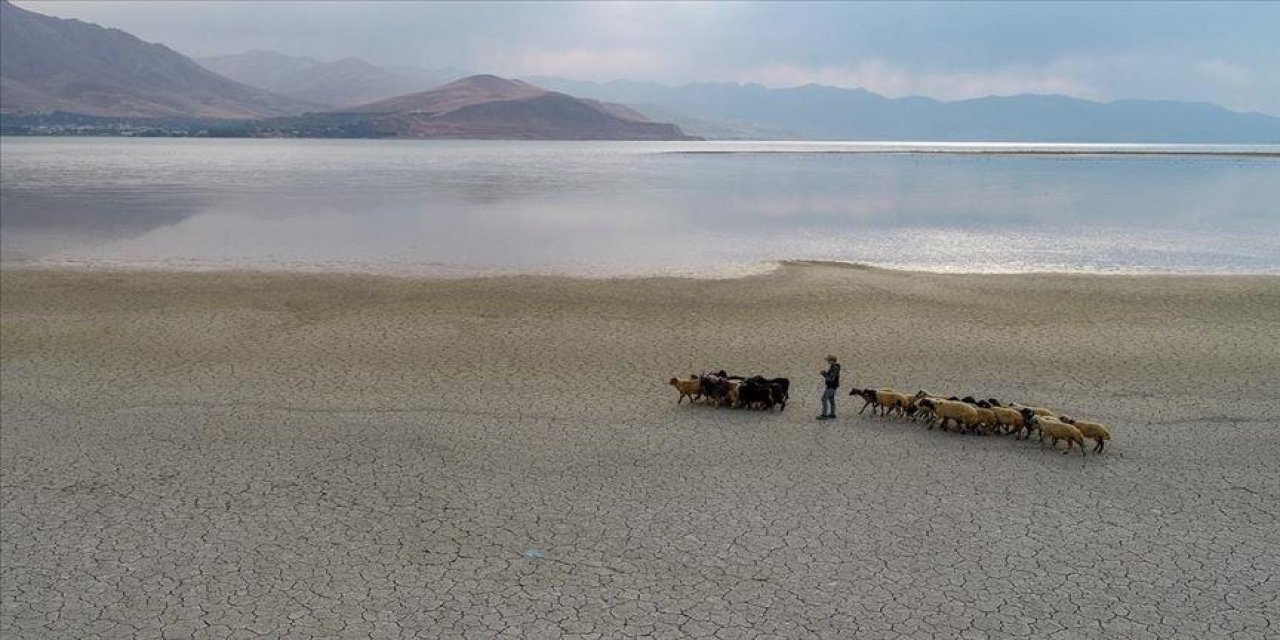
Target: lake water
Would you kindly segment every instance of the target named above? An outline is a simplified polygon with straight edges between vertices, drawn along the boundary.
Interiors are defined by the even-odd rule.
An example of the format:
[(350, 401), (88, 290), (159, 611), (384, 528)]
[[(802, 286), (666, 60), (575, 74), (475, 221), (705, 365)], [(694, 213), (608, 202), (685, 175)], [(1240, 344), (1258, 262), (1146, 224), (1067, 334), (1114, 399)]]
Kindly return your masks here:
[(514, 272), (616, 275), (678, 274), (716, 276), (756, 271), (784, 259), (831, 260), (947, 272), (1087, 271), (1095, 272), (1280, 273), (1280, 146), (1014, 145), (795, 143), (636, 143), (598, 142), (5, 138), (0, 141), (0, 248), (5, 262), (209, 268), (275, 268), (435, 275)]

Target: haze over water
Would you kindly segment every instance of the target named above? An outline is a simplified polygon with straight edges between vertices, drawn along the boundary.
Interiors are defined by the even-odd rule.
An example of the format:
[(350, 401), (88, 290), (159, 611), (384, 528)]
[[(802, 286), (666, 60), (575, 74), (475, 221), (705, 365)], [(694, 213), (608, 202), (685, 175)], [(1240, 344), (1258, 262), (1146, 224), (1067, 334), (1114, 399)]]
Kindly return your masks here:
[(544, 272), (578, 275), (729, 275), (761, 269), (780, 259), (837, 260), (888, 267), (955, 272), (1083, 271), (1096, 272), (1280, 273), (1280, 147), (1174, 147), (1139, 145), (966, 145), (819, 143), (626, 143), (602, 142), (4, 138), (0, 168), (0, 241), (5, 262), (205, 268), (278, 268), (408, 274)]

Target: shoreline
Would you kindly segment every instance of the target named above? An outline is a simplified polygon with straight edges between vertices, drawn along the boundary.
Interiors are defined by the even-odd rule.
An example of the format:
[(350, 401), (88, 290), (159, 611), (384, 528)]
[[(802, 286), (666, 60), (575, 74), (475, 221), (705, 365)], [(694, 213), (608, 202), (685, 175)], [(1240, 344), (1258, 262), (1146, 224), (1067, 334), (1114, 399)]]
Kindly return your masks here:
[[(686, 144), (729, 147), (755, 145), (811, 147), (815, 150), (791, 149), (764, 150), (724, 149), (659, 150), (654, 153), (689, 154), (710, 153), (864, 153), (877, 154), (882, 153), (959, 155), (988, 153), (1016, 155), (1128, 155), (1211, 156), (1280, 158), (1280, 142), (1079, 142), (907, 140), (780, 139), (695, 139), (691, 140), (474, 138), (325, 137), (321, 136), (303, 137), (271, 136), (258, 137), (174, 136), (147, 136), (116, 134), (93, 135), (57, 134), (0, 134), (0, 140), (32, 139), (192, 140), (227, 141), (254, 140), (290, 140), (342, 142), (441, 143), (505, 143), (554, 144), (563, 143), (638, 144)], [(860, 147), (847, 149), (822, 149), (833, 146)]]
[(1040, 148), (1036, 149), (983, 149), (979, 148), (961, 149), (816, 149), (770, 150), (735, 150), (729, 149), (707, 150), (676, 150), (660, 152), (679, 155), (797, 155), (820, 154), (853, 155), (940, 155), (1027, 156), (1136, 157), (1148, 157), (1199, 158), (1254, 158), (1267, 160), (1280, 159), (1280, 152), (1272, 151), (1188, 151), (1128, 150), (1091, 150), (1085, 149), (1057, 150)]
[(207, 274), (300, 275), (387, 278), (402, 280), (455, 281), (524, 278), (566, 279), (593, 282), (650, 280), (729, 281), (766, 276), (785, 269), (825, 268), (940, 276), (983, 276), (998, 277), (1045, 276), (1119, 278), (1133, 277), (1150, 278), (1280, 278), (1280, 269), (1272, 271), (1182, 271), (1146, 270), (1012, 270), (970, 271), (891, 266), (852, 261), (800, 259), (768, 260), (752, 265), (730, 265), (720, 272), (691, 269), (673, 269), (667, 272), (593, 273), (588, 270), (570, 273), (568, 268), (526, 269), (488, 269), (439, 265), (437, 271), (426, 269), (389, 269), (384, 265), (249, 265), (231, 266), (220, 263), (206, 263), (186, 265), (108, 262), (44, 261), (0, 262), (0, 271), (137, 274)]

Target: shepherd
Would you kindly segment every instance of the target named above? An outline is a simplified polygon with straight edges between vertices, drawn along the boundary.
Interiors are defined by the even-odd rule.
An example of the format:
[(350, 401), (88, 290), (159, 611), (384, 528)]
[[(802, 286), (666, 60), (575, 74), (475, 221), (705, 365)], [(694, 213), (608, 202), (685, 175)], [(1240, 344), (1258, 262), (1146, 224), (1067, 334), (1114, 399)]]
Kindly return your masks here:
[(839, 386), (839, 378), (841, 366), (838, 364), (836, 356), (829, 354), (826, 358), (827, 367), (819, 372), (823, 378), (825, 387), (821, 399), (821, 415), (816, 418), (820, 420), (827, 420), (836, 418), (836, 409), (835, 404), (836, 391)]

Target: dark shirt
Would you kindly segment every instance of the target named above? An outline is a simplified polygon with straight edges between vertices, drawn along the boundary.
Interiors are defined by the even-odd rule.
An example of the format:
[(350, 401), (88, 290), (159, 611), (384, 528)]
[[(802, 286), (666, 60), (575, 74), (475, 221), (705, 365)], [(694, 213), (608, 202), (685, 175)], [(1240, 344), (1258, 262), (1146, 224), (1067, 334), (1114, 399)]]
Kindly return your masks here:
[(827, 388), (834, 389), (839, 388), (839, 378), (841, 366), (837, 363), (833, 363), (828, 368), (824, 376)]

